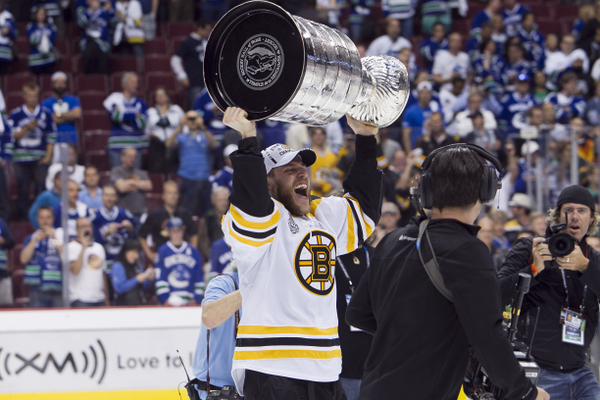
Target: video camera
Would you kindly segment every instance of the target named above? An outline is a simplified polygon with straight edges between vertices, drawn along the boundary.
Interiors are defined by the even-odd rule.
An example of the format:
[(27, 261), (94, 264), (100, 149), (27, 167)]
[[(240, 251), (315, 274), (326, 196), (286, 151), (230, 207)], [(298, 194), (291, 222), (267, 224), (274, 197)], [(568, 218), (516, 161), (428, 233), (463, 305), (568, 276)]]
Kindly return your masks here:
[[(524, 273), (519, 273), (519, 277), (516, 289), (517, 295), (511, 309), (509, 325), (505, 325), (508, 331), (508, 338), (513, 348), (514, 354), (524, 371), (527, 378), (531, 380), (534, 385), (536, 385), (540, 368), (531, 356), (531, 346), (516, 340), (517, 328), (524, 296), (528, 291), (530, 286), (531, 276)], [(472, 400), (502, 400), (504, 397), (504, 390), (493, 383), (484, 368), (472, 354), (467, 368), (463, 385), (463, 389), (467, 397)], [(537, 321), (539, 314), (539, 309), (537, 309), (530, 342), (532, 343), (537, 325)]]

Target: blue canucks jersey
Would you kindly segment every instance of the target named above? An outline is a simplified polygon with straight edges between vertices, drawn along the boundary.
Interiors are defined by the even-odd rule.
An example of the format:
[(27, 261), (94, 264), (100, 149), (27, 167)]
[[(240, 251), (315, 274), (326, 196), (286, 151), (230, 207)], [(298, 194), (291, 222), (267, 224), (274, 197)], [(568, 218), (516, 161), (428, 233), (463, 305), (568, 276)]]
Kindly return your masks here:
[(505, 27), (506, 27), (506, 34), (510, 37), (517, 35), (518, 30), (522, 25), (522, 20), (524, 15), (530, 12), (530, 9), (526, 6), (517, 3), (512, 11), (506, 8), (502, 11), (502, 15)]
[(213, 190), (217, 187), (221, 186), (226, 187), (231, 191), (232, 187), (232, 183), (233, 171), (231, 167), (225, 166), (224, 168), (218, 171), (215, 175), (210, 177), (209, 180), (211, 182), (211, 186)]
[[(50, 110), (42, 106), (38, 105), (32, 112), (24, 105), (15, 109), (10, 113), (9, 122), (10, 128), (12, 129), (14, 146), (13, 157), (13, 162), (28, 162), (37, 161), (41, 159), (46, 155), (48, 143), (54, 144), (56, 137), (56, 126), (52, 119)], [(37, 126), (26, 133), (18, 140), (14, 140), (14, 134), (20, 131), (33, 120), (37, 120)]]
[(114, 92), (103, 102), (103, 106), (110, 115), (111, 125), (111, 129), (110, 136), (108, 140), (108, 148), (111, 150), (119, 150), (129, 147), (133, 147), (138, 149), (147, 147), (148, 142), (145, 134), (147, 106), (143, 100), (135, 96), (128, 100), (121, 92)]
[(545, 54), (544, 50), (545, 38), (541, 33), (534, 29), (530, 32), (525, 31), (521, 26), (517, 31), (517, 35), (521, 40), (522, 44), (527, 54), (527, 58), (530, 60), (533, 71), (543, 70), (545, 61)]
[[(133, 215), (126, 209), (115, 206), (109, 211), (103, 205), (99, 208), (91, 213), (91, 217), (93, 228), (95, 241), (101, 244), (104, 248), (106, 253), (107, 266), (109, 269), (116, 257), (119, 253), (126, 239), (131, 237), (135, 237), (135, 220)], [(111, 224), (115, 223), (119, 224), (128, 219), (134, 228), (134, 232), (129, 232), (126, 228), (121, 226), (116, 232), (107, 233)]]
[(219, 274), (222, 273), (225, 268), (233, 259), (233, 253), (231, 250), (230, 246), (226, 243), (224, 238), (221, 238), (213, 243), (211, 247), (210, 257), (211, 263), (211, 272)]
[[(56, 27), (50, 23), (40, 26), (36, 23), (30, 23), (27, 25), (26, 32), (30, 46), (30, 52), (28, 58), (28, 65), (31, 67), (36, 67), (50, 65), (56, 62), (55, 54), (52, 49), (56, 43)], [(51, 45), (41, 53), (40, 46), (42, 42), (45, 36)]]
[(169, 241), (160, 247), (157, 253), (155, 262), (156, 274), (156, 294), (162, 305), (173, 295), (177, 296), (186, 301), (195, 300), (196, 304), (200, 304), (203, 298), (204, 290), (204, 280), (202, 268), (202, 258), (198, 250), (185, 242), (178, 248)]
[(506, 129), (506, 133), (514, 133), (519, 131), (522, 126), (526, 123), (526, 115), (529, 110), (537, 104), (533, 96), (528, 93), (522, 96), (517, 92), (513, 92), (504, 96), (501, 102), (503, 109), (500, 118), (500, 127)]
[(551, 103), (554, 105), (556, 112), (556, 122), (567, 125), (570, 124), (571, 119), (575, 117), (584, 118), (586, 107), (586, 102), (584, 98), (580, 96), (567, 96), (560, 92), (552, 92), (554, 93), (549, 93), (544, 101), (546, 103)]
[(17, 37), (18, 33), (16, 22), (12, 14), (9, 11), (5, 10), (0, 13), (0, 28), (7, 28), (7, 32), (6, 35), (0, 32), (0, 61), (9, 62), (13, 60), (12, 41)]
[(77, 7), (77, 24), (84, 30), (80, 43), (80, 47), (82, 51), (86, 48), (88, 38), (95, 41), (103, 52), (108, 52), (111, 46), (110, 41), (110, 29), (117, 21), (116, 12), (115, 14), (114, 8), (109, 11), (102, 7), (99, 8), (93, 11), (90, 9), (83, 6)]
[(431, 73), (432, 68), (435, 56), (438, 50), (442, 49), (447, 51), (448, 47), (448, 40), (444, 38), (441, 43), (435, 42), (432, 38), (428, 38), (423, 41), (420, 48), (420, 52), (428, 71)]

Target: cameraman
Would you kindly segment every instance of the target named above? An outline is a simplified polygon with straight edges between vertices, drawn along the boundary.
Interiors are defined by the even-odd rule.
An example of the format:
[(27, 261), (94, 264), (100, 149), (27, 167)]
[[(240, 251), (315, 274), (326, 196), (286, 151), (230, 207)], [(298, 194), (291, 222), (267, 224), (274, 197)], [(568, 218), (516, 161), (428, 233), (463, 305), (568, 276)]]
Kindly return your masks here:
[[(537, 383), (555, 399), (600, 399), (600, 385), (590, 369), (585, 364), (586, 354), (598, 325), (598, 298), (600, 294), (600, 254), (586, 243), (586, 237), (596, 232), (599, 215), (593, 211), (595, 206), (591, 193), (580, 185), (573, 185), (564, 189), (559, 196), (556, 208), (549, 210), (549, 218), (551, 225), (567, 222), (567, 227), (561, 231), (568, 233), (576, 242), (574, 250), (566, 256), (554, 259), (544, 238), (523, 238), (516, 243), (499, 272), (500, 283), (503, 291), (503, 304), (510, 304), (519, 271), (533, 275), (531, 286), (523, 301), (522, 313), (540, 307), (539, 319), (532, 347), (532, 354), (541, 369)], [(575, 325), (564, 322), (573, 319), (577, 321)], [(568, 221), (564, 218), (567, 213)]]
[(445, 287), (452, 293), (453, 301), (448, 300), (434, 285), (420, 259), (417, 241), (420, 224), (425, 218), (413, 218), (408, 226), (391, 232), (377, 246), (370, 267), (364, 275), (351, 300), (346, 315), (347, 324), (374, 334), (371, 350), (366, 360), (359, 399), (366, 400), (427, 399), (446, 400), (457, 399), (468, 362), (470, 345), (493, 382), (506, 391), (506, 399), (548, 399), (548, 395), (541, 389), (537, 390), (526, 377), (513, 354), (511, 347), (501, 326), (500, 291), (495, 270), (488, 249), (476, 236), (479, 228), (473, 225), (482, 208), (480, 192), (483, 178), (486, 163), (473, 149), (474, 145), (448, 145), (433, 152), (423, 164), (424, 172), (422, 182), (427, 179), (427, 192), (433, 200), (431, 218), (427, 231), (429, 238), (425, 247), (433, 246)]

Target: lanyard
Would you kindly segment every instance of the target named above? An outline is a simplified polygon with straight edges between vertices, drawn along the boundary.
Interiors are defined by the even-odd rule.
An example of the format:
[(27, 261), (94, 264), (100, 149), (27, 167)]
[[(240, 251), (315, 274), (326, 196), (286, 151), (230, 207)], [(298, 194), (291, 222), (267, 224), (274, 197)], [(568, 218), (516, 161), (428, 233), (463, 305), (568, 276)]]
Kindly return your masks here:
[[(570, 308), (569, 307), (568, 286), (567, 285), (565, 271), (561, 269), (562, 278), (566, 296), (566, 308)], [(583, 314), (585, 307), (585, 299), (588, 287), (589, 286), (585, 285), (583, 293), (583, 297), (582, 302), (579, 308), (580, 314), (584, 315)]]
[[(349, 283), (349, 287), (352, 295), (354, 291), (354, 286), (351, 280), (350, 276), (341, 259), (341, 257), (337, 257), (337, 260), (340, 267), (345, 276)], [(363, 248), (365, 252), (367, 268), (368, 269), (370, 265), (370, 258), (369, 253), (366, 247), (363, 247)]]

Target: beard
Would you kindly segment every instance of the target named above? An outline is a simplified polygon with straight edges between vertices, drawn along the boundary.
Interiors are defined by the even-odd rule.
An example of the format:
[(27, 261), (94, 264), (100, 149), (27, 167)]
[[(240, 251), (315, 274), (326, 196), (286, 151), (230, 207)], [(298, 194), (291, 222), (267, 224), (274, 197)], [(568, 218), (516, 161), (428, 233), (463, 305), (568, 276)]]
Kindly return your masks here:
[[(303, 216), (309, 213), (311, 209), (310, 203), (310, 199), (306, 202), (299, 203), (297, 199), (294, 197), (295, 193), (293, 187), (294, 186), (284, 186), (277, 182), (275, 182), (275, 185), (273, 198), (282, 203), (287, 210), (294, 216)], [(307, 190), (307, 193), (310, 197), (310, 186)]]
[(60, 98), (62, 98), (62, 97), (66, 91), (66, 88), (54, 88), (53, 90), (56, 95)]

